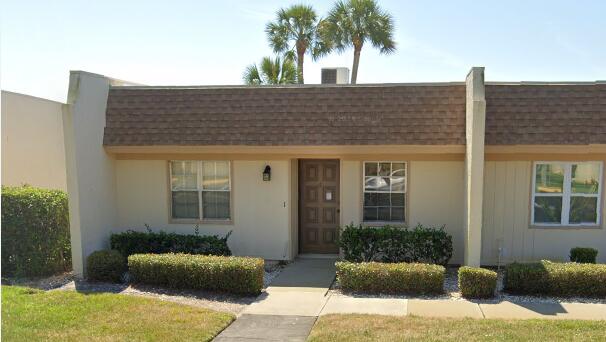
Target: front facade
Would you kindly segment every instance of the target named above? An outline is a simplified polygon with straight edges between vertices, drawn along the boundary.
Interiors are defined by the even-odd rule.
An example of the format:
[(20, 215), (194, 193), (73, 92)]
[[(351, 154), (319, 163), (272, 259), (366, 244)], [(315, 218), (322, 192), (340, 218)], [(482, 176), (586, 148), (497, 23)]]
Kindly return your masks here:
[(566, 260), (570, 247), (583, 246), (599, 248), (601, 261), (606, 261), (606, 230), (602, 216), (605, 209), (602, 183), (606, 153), (606, 85), (598, 83), (574, 84), (485, 84), (482, 68), (473, 68), (464, 83), (256, 87), (153, 87), (127, 86), (122, 82), (83, 72), (71, 73), (69, 112), (65, 121), (74, 270), (82, 275), (85, 257), (95, 250), (108, 247), (110, 233), (147, 226), (153, 229), (192, 234), (197, 225), (201, 233), (223, 235), (233, 231), (228, 243), (234, 254), (288, 261), (300, 254), (335, 254), (339, 228), (349, 223), (442, 226), (454, 237), (454, 264), (485, 265), (542, 259)]

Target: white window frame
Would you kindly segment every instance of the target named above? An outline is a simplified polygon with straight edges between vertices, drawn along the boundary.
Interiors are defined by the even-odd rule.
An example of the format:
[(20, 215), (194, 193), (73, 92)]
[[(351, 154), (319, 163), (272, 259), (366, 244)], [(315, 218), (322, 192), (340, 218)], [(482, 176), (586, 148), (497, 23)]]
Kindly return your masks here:
[[(539, 227), (599, 227), (601, 223), (602, 193), (603, 162), (599, 161), (535, 161), (533, 164), (531, 196), (531, 225)], [(599, 164), (599, 170), (598, 191), (594, 194), (571, 193), (572, 183), (572, 165), (584, 163), (595, 163)], [(552, 164), (559, 164), (563, 166), (564, 170), (563, 190), (562, 193), (536, 193), (536, 173), (538, 165), (550, 165)], [(535, 222), (535, 210), (534, 208), (536, 196), (541, 197), (562, 197), (561, 219), (560, 223), (551, 223)], [(590, 197), (597, 198), (596, 211), (596, 223), (583, 222), (579, 223), (569, 223), (571, 197)]]
[[(170, 211), (169, 220), (176, 222), (193, 222), (191, 221), (202, 223), (211, 222), (221, 222), (230, 223), (233, 219), (232, 179), (232, 172), (231, 161), (227, 160), (169, 160), (168, 166), (169, 174), (169, 207)], [(197, 191), (198, 194), (199, 218), (177, 218), (173, 217), (172, 193), (176, 191)], [(204, 218), (202, 194), (203, 191), (214, 192), (229, 192), (229, 218), (222, 219), (218, 218)], [(229, 171), (228, 182), (228, 190), (204, 189), (203, 186), (203, 164), (210, 162), (214, 163), (217, 162), (227, 162)], [(192, 162), (196, 164), (196, 188), (177, 190), (173, 190), (172, 181), (172, 162)]]
[[(392, 224), (406, 224), (408, 217), (407, 206), (408, 208), (408, 178), (409, 174), (408, 167), (408, 162), (399, 160), (385, 160), (379, 161), (367, 160), (363, 160), (362, 163), (362, 203), (361, 222), (371, 225)], [(404, 221), (365, 221), (364, 218), (365, 199), (366, 187), (366, 170), (365, 163), (404, 163), (404, 189), (403, 193), (404, 197)], [(401, 193), (399, 192), (394, 192), (390, 191), (374, 191), (368, 193)], [(374, 177), (373, 175), (368, 177)]]

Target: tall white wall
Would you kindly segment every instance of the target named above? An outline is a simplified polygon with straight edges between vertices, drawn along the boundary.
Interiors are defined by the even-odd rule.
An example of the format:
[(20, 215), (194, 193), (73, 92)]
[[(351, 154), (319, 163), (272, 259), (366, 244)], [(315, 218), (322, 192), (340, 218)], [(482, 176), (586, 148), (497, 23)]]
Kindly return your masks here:
[(65, 150), (63, 128), (63, 110), (64, 104), (57, 102), (17, 93), (2, 91), (1, 97), (2, 173), (2, 185), (17, 186), (25, 184), (42, 188), (66, 190)]
[[(290, 190), (291, 182), (291, 162), (287, 160), (273, 161), (251, 161), (237, 160), (232, 162), (232, 178), (233, 224), (199, 224), (200, 234), (226, 235), (231, 229), (232, 234), (228, 241), (229, 247), (235, 255), (260, 257), (275, 260), (290, 259), (293, 253), (290, 237), (291, 233), (291, 209), (294, 204)], [(169, 216), (170, 194), (169, 189), (168, 160), (119, 160), (114, 163), (116, 167), (116, 179), (118, 218), (114, 225), (104, 227), (104, 234), (132, 229), (142, 231), (146, 223), (155, 231), (161, 230), (191, 235), (194, 231), (195, 223), (172, 223)], [(271, 167), (271, 181), (262, 181), (262, 172), (268, 163)]]
[(117, 216), (114, 165), (116, 161), (103, 149), (103, 135), (105, 124), (105, 112), (109, 87), (111, 80), (103, 76), (82, 72), (71, 72), (70, 79), (68, 105), (64, 122), (67, 175), (67, 187), (69, 195), (70, 229), (72, 245), (73, 268), (76, 275), (80, 276), (84, 275), (86, 257), (95, 250), (108, 248), (109, 229), (115, 225)]

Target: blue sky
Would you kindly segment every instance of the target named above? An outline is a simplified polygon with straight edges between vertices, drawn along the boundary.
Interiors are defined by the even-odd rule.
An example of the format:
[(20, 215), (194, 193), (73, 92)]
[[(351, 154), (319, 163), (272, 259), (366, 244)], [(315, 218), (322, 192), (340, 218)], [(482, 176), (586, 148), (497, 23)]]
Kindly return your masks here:
[[(66, 99), (69, 70), (84, 70), (135, 82), (152, 85), (185, 85), (240, 84), (244, 67), (272, 53), (267, 44), (264, 27), (278, 8), (302, 1), (179, 1), (123, 1), (18, 1), (0, 1), (0, 88), (61, 101)], [(462, 81), (470, 66), (485, 66), (487, 81), (589, 81), (606, 79), (606, 1), (471, 1), (400, 1), (378, 0), (381, 6), (393, 14), (396, 26), (397, 53), (387, 56), (380, 55), (368, 45), (362, 52), (357, 83)], [(319, 83), (320, 67), (343, 66), (351, 67), (352, 50), (341, 55), (333, 54), (315, 62), (308, 58), (305, 63), (305, 79), (307, 83)], [(307, 1), (323, 16), (331, 6), (333, 1)]]

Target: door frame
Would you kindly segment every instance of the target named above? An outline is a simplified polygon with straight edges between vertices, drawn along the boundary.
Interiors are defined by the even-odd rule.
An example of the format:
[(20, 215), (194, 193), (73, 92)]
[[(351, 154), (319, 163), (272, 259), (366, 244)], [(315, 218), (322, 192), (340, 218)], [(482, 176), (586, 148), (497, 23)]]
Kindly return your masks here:
[(338, 157), (328, 157), (324, 158), (321, 157), (317, 158), (296, 158), (297, 176), (297, 182), (296, 186), (297, 196), (297, 217), (296, 221), (297, 225), (296, 230), (297, 244), (296, 242), (297, 251), (296, 255), (304, 255), (315, 254), (329, 256), (340, 255), (340, 248), (334, 253), (303, 253), (301, 247), (303, 239), (301, 238), (302, 230), (302, 195), (303, 197), (301, 169), (302, 164), (301, 161), (310, 160), (325, 160), (336, 161), (338, 166), (338, 180), (337, 184), (338, 188), (338, 203), (336, 216), (338, 220), (338, 230), (337, 234), (340, 233), (340, 227), (342, 219), (342, 201), (341, 197), (342, 191), (342, 159)]

